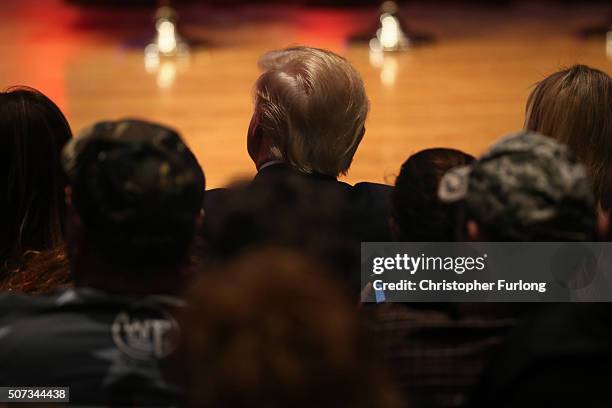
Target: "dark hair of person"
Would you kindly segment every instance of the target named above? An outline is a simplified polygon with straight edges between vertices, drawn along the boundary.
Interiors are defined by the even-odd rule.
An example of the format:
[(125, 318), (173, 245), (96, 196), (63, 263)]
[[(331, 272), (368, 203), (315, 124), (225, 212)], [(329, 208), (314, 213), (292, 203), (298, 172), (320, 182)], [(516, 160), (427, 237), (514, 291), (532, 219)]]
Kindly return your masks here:
[(582, 65), (575, 65), (549, 76), (537, 84), (527, 100), (526, 111), (525, 128), (552, 137), (568, 146), (585, 166), (592, 180), (596, 199), (601, 200), (606, 172), (612, 163), (612, 79), (605, 72)]
[(23, 254), (29, 251), (42, 251), (55, 248), (62, 244), (65, 208), (64, 197), (65, 180), (60, 164), (60, 156), (62, 148), (73, 135), (66, 119), (56, 104), (43, 94), (31, 88), (21, 87), (13, 87), (0, 94), (0, 189), (0, 269), (5, 275), (7, 270), (20, 269)]
[(459, 150), (443, 148), (424, 149), (410, 156), (404, 163), (396, 180), (393, 195), (393, 207), (392, 216), (397, 228), (398, 235), (397, 239), (401, 241), (412, 242), (454, 241), (456, 237), (455, 232), (455, 221), (454, 206), (440, 202), (438, 198), (438, 185), (443, 175), (449, 170), (454, 167), (471, 164), (476, 158)]
[(187, 297), (189, 306), (179, 316), (179, 325), (185, 333), (176, 361), (178, 381), (185, 386), (187, 405), (193, 407), (212, 407), (229, 406), (237, 408), (258, 406), (273, 407), (379, 407), (383, 408), (400, 406), (398, 397), (381, 365), (381, 359), (358, 317), (354, 306), (320, 265), (293, 251), (270, 248), (261, 248), (253, 252), (248, 252), (214, 273), (206, 275), (194, 285)]
[[(86, 138), (83, 146), (77, 155), (75, 168), (70, 171), (70, 196), (71, 208), (78, 214), (89, 245), (103, 261), (117, 270), (128, 266), (133, 273), (137, 271), (150, 274), (159, 267), (177, 266), (187, 261), (196, 231), (205, 190), (205, 176), (194, 155), (184, 144), (179, 135), (173, 130), (154, 123), (128, 119), (120, 122), (104, 122), (95, 125), (94, 129), (110, 126), (133, 126), (137, 128), (136, 132), (143, 132), (144, 142), (130, 135), (122, 141), (104, 135), (103, 130), (93, 130), (102, 136)], [(71, 252), (74, 243), (69, 239)]]

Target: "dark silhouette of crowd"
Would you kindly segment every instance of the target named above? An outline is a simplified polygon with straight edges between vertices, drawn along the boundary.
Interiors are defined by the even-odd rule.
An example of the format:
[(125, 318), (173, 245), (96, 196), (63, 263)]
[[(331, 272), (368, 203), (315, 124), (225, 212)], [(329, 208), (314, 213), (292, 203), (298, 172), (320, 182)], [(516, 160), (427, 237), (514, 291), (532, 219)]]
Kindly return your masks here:
[(254, 87), (254, 108), (245, 147), (257, 170), (255, 178), (206, 191), (205, 171), (176, 130), (150, 120), (130, 118), (97, 122), (74, 137), (66, 118), (52, 100), (32, 88), (14, 87), (0, 95), (0, 386), (70, 387), (70, 403), (89, 406), (297, 407), (611, 407), (612, 310), (607, 303), (563, 303), (395, 302), (391, 294), (381, 299), (361, 270), (361, 242), (462, 242), (610, 241), (609, 211), (612, 203), (612, 79), (604, 72), (580, 64), (552, 74), (536, 84), (526, 104), (525, 128), (498, 140), (478, 158), (455, 149), (436, 146), (410, 155), (398, 171), (394, 186), (366, 182), (350, 185), (337, 179), (348, 171), (365, 132), (369, 104), (362, 78), (346, 59), (326, 50), (298, 46), (265, 54), (258, 63), (263, 72)]

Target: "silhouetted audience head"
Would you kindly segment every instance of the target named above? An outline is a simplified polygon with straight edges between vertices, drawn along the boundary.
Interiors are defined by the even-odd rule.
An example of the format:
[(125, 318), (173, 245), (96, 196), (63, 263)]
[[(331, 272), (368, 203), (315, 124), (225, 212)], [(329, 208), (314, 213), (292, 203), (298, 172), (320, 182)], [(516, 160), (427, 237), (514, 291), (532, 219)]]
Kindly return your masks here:
[[(67, 145), (63, 155), (63, 165), (69, 179), (68, 199), (72, 203), (67, 240), (76, 283), (81, 278), (93, 278), (96, 268), (123, 274), (122, 278), (129, 281), (131, 273), (143, 288), (156, 270), (184, 264), (199, 220), (205, 184), (204, 175), (196, 159), (175, 131), (157, 124), (134, 120), (123, 120), (97, 123)], [(131, 272), (124, 274), (124, 267)]]
[(441, 202), (438, 197), (438, 185), (440, 180), (447, 171), (454, 167), (468, 165), (475, 160), (473, 156), (454, 149), (437, 148), (423, 150), (410, 156), (403, 164), (396, 180), (393, 195), (393, 213), (391, 223), (392, 232), (396, 240), (418, 242), (455, 241), (455, 221), (454, 206)]
[(497, 142), (471, 166), (457, 167), (449, 171), (440, 182), (439, 196), (442, 201), (449, 203), (462, 201), (464, 212), (459, 228), (463, 239), (487, 241), (595, 241), (597, 220), (595, 203), (590, 182), (584, 168), (566, 147), (553, 139), (534, 133), (527, 132), (509, 136)]
[(255, 105), (248, 136), (248, 151), (257, 167), (271, 161), (281, 161), (301, 173), (315, 173), (335, 177), (348, 171), (357, 148), (365, 132), (365, 122), (369, 107), (364, 85), (359, 73), (343, 58), (330, 51), (305, 47), (296, 47), (268, 53), (261, 58), (259, 65), (265, 71), (259, 78), (255, 86)]
[(527, 101), (525, 128), (554, 138), (568, 146), (585, 165), (593, 183), (596, 199), (600, 200), (606, 171), (612, 163), (612, 79), (605, 72), (582, 65), (576, 65), (570, 68), (554, 73), (537, 84)]
[(62, 244), (65, 208), (63, 195), (65, 183), (60, 164), (60, 156), (62, 148), (72, 137), (71, 131), (66, 119), (58, 107), (47, 97), (34, 89), (23, 87), (15, 87), (0, 93), (0, 185), (2, 189), (0, 197), (0, 272), (4, 275), (20, 271), (23, 266), (23, 254), (28, 251), (40, 251), (51, 250)]
[(358, 321), (354, 305), (347, 301), (343, 293), (323, 271), (323, 267), (293, 252), (274, 249), (266, 249), (247, 254), (213, 275), (206, 276), (193, 287), (187, 297), (189, 305), (178, 320), (185, 333), (177, 365), (185, 386), (188, 406), (197, 407), (380, 407), (399, 407), (397, 397), (380, 365), (380, 359)]

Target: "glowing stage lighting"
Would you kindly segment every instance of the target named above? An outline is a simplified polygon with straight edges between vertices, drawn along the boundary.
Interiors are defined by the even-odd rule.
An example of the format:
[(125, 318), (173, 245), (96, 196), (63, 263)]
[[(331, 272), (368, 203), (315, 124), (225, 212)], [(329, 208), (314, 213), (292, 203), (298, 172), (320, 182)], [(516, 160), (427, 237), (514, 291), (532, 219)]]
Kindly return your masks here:
[(178, 32), (176, 24), (177, 16), (175, 10), (168, 6), (162, 6), (157, 10), (156, 17), (156, 35), (154, 41), (145, 47), (144, 54), (144, 60), (145, 70), (150, 74), (155, 74), (157, 77), (157, 86), (161, 89), (167, 89), (171, 88), (178, 72), (185, 70), (189, 65), (189, 58), (190, 54), (188, 45), (183, 41)]
[(163, 6), (158, 9), (156, 15), (156, 35), (154, 41), (145, 48), (145, 53), (151, 54), (155, 53), (159, 56), (172, 56), (181, 55), (189, 52), (189, 47), (182, 39), (178, 32), (176, 22), (177, 18), (176, 12), (170, 6)]
[(395, 1), (385, 1), (381, 7), (382, 13), (380, 17), (380, 26), (376, 33), (376, 37), (371, 39), (369, 44), (371, 52), (399, 51), (406, 49), (411, 45), (409, 39), (404, 33), (397, 15), (398, 7)]

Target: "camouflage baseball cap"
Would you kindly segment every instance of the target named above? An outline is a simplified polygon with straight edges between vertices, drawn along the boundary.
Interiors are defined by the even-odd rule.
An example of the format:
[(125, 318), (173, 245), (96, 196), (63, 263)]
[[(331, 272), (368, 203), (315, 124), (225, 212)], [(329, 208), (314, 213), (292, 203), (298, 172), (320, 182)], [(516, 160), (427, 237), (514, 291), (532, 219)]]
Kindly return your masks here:
[(483, 230), (500, 239), (514, 241), (588, 241), (594, 238), (596, 227), (596, 209), (591, 185), (584, 168), (566, 147), (551, 138), (532, 132), (522, 132), (504, 138), (497, 142), (472, 165), (455, 168), (446, 173), (440, 182), (438, 194), (441, 201), (449, 203), (463, 201), (469, 217), (477, 221)]
[(138, 258), (138, 253), (147, 259), (156, 258), (155, 249), (172, 254), (164, 250), (192, 237), (196, 218), (201, 210), (205, 186), (204, 174), (194, 155), (183, 142), (177, 132), (161, 125), (144, 121), (128, 119), (124, 120), (100, 122), (85, 130), (67, 144), (62, 153), (62, 164), (70, 185), (72, 202), (88, 232), (89, 237), (110, 254), (129, 252), (129, 257)]

